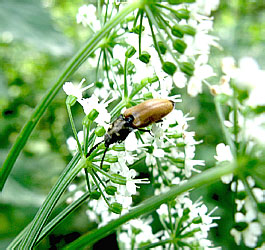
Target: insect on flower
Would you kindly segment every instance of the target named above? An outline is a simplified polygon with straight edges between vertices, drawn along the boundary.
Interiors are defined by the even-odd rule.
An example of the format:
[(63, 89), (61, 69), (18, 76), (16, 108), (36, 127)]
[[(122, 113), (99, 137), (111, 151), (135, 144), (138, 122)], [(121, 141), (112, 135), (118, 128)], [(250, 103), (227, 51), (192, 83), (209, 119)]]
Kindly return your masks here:
[(107, 132), (104, 137), (104, 140), (100, 142), (91, 148), (86, 157), (88, 157), (92, 152), (100, 143), (104, 142), (105, 146), (106, 147), (101, 161), (100, 168), (102, 167), (106, 152), (111, 144), (124, 141), (129, 134), (131, 132), (135, 129), (145, 132), (151, 132), (148, 130), (141, 129), (153, 123), (160, 122), (162, 121), (162, 118), (169, 114), (174, 108), (174, 102), (166, 99), (150, 99), (139, 104), (135, 106), (125, 110), (125, 112), (118, 117), (110, 126)]

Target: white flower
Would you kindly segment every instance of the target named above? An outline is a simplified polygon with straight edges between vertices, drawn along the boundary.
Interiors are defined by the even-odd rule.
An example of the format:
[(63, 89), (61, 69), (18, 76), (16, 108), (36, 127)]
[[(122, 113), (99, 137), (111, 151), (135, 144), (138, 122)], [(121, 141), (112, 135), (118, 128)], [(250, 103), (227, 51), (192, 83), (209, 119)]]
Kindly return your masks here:
[[(232, 162), (233, 160), (233, 156), (231, 152), (230, 147), (229, 145), (225, 145), (224, 143), (221, 143), (216, 146), (216, 156), (213, 157), (219, 162)], [(230, 183), (231, 182), (233, 178), (233, 174), (232, 173), (221, 177), (222, 182), (226, 184)]]
[(211, 91), (213, 95), (224, 94), (231, 96), (232, 96), (233, 92), (233, 91), (229, 83), (230, 81), (230, 77), (226, 75), (225, 75), (221, 77), (220, 82), (218, 85), (211, 85), (210, 88), (211, 86)]
[[(67, 144), (67, 148), (68, 146), (69, 151), (76, 151), (78, 148), (77, 143), (74, 137), (73, 138), (72, 136), (68, 138), (66, 142)], [(81, 144), (82, 144), (84, 139), (84, 135), (83, 131), (79, 131), (77, 134), (78, 139)]]
[(242, 88), (253, 89), (260, 85), (263, 85), (263, 80), (265, 75), (265, 71), (260, 70), (258, 64), (253, 58), (249, 57), (242, 57), (239, 62), (239, 66), (236, 71), (235, 80), (238, 86)]
[(232, 77), (234, 77), (236, 73), (235, 72), (236, 68), (235, 63), (235, 59), (232, 57), (224, 57), (221, 62), (222, 68), (223, 74), (224, 72), (227, 76)]
[(93, 109), (96, 109), (99, 113), (98, 117), (94, 121), (103, 126), (105, 125), (107, 127), (109, 126), (107, 125), (110, 121), (110, 115), (107, 110), (106, 107), (109, 105), (106, 103), (101, 102), (100, 104), (98, 97), (97, 97), (94, 95), (93, 95), (89, 98), (84, 98), (78, 101), (83, 107), (84, 111), (86, 115), (90, 113)]
[(265, 115), (263, 114), (261, 114), (261, 115), (253, 117), (249, 117), (245, 122), (244, 130), (246, 138), (249, 140), (252, 140), (261, 145), (264, 145), (265, 143), (263, 139), (265, 135)]
[(174, 73), (173, 77), (173, 81), (175, 85), (179, 88), (184, 88), (186, 86), (187, 80), (186, 75), (182, 72), (178, 71)]
[(195, 96), (202, 92), (202, 81), (210, 77), (215, 76), (215, 72), (214, 74), (212, 67), (210, 65), (206, 64), (208, 60), (208, 56), (204, 55), (203, 56), (199, 56), (194, 65), (195, 69), (193, 75), (190, 80), (188, 84), (188, 94), (192, 96)]
[(257, 222), (253, 222), (249, 224), (247, 228), (242, 231), (237, 231), (235, 228), (231, 229), (230, 233), (234, 238), (237, 245), (239, 245), (242, 238), (243, 238), (244, 242), (245, 245), (249, 247), (254, 248), (257, 244), (258, 238), (261, 234), (262, 232), (260, 224)]
[(230, 147), (229, 145), (225, 145), (224, 143), (221, 143), (216, 146), (216, 156), (213, 157), (219, 162), (228, 161), (230, 162), (233, 161), (233, 156), (231, 152)]
[(99, 20), (96, 19), (96, 13), (97, 9), (96, 8), (93, 4), (88, 4), (90, 5), (84, 5), (79, 8), (77, 13), (76, 18), (77, 23), (82, 23), (82, 24), (84, 27), (89, 26), (94, 28), (92, 29), (99, 30), (100, 28), (100, 24)]
[(125, 147), (126, 151), (133, 151), (138, 149), (138, 141), (135, 135), (135, 133), (131, 132), (127, 137), (125, 140)]
[(212, 13), (210, 12), (216, 10), (219, 6), (220, 1), (218, 0), (210, 0), (212, 1), (204, 0), (197, 0), (193, 7), (195, 12), (201, 13), (208, 16)]
[(154, 234), (153, 234), (151, 225), (150, 224), (153, 220), (148, 218), (149, 219), (135, 219), (130, 221), (122, 226), (122, 231), (118, 236), (119, 241), (123, 244), (123, 249), (131, 249), (133, 245), (135, 249), (141, 246), (141, 243), (150, 242), (154, 243), (159, 241), (158, 236), (160, 235)]
[(77, 85), (75, 85), (71, 82), (65, 82), (64, 86), (63, 84), (63, 89), (65, 93), (69, 96), (70, 95), (74, 96), (79, 100), (83, 99), (82, 98), (82, 92), (83, 92), (89, 88), (93, 86), (91, 86), (89, 85), (83, 88), (82, 89), (82, 85), (85, 81), (85, 78), (83, 78), (81, 82)]
[(135, 195), (136, 193), (136, 189), (139, 188), (136, 184), (149, 184), (150, 182), (147, 178), (141, 179), (134, 179), (136, 175), (136, 171), (132, 169), (131, 169), (125, 173), (121, 173), (125, 178), (126, 176), (126, 188), (129, 194), (131, 195)]

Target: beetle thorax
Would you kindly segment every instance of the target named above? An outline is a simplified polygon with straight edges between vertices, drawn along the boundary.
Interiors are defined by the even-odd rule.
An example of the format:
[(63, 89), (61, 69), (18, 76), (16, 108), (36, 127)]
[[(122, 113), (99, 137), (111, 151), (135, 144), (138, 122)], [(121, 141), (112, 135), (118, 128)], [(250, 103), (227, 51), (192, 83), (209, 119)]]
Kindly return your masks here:
[(128, 117), (126, 118), (122, 115), (120, 115), (111, 125), (108, 130), (104, 138), (106, 148), (107, 147), (111, 144), (125, 140), (129, 133), (133, 130), (132, 125), (133, 118), (132, 117)]

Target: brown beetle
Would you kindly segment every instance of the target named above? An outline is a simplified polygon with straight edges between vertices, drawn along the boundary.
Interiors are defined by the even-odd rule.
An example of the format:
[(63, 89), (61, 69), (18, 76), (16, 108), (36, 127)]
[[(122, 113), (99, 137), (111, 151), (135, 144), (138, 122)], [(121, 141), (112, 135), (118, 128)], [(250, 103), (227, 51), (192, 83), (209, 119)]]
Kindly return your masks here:
[(100, 166), (101, 168), (103, 163), (106, 152), (110, 145), (114, 143), (124, 141), (131, 131), (135, 129), (146, 132), (149, 132), (149, 130), (143, 130), (140, 128), (146, 127), (151, 124), (156, 122), (160, 122), (162, 119), (164, 117), (172, 111), (174, 107), (174, 102), (166, 99), (150, 99), (128, 109), (113, 122), (104, 137), (104, 140), (92, 147), (87, 156), (88, 157), (93, 150), (101, 143), (104, 142), (106, 148), (103, 155)]

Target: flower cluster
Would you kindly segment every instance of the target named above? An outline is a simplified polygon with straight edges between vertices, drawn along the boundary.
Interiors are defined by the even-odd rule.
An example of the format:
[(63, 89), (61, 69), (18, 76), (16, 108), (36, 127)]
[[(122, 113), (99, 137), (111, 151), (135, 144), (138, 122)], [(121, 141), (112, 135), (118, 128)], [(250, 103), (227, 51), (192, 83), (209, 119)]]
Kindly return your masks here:
[[(204, 161), (194, 159), (196, 146), (199, 142), (194, 139), (195, 132), (189, 131), (188, 122), (194, 119), (177, 108), (177, 103), (181, 101), (179, 95), (172, 94), (172, 89), (176, 87), (182, 88), (186, 86), (189, 94), (195, 96), (202, 91), (202, 83), (205, 79), (214, 75), (212, 68), (208, 64), (208, 56), (211, 46), (218, 46), (215, 38), (207, 33), (212, 29), (213, 20), (209, 15), (218, 5), (218, 0), (211, 4), (202, 2), (170, 4), (170, 2), (143, 1), (144, 5), (121, 23), (119, 28), (111, 30), (94, 53), (94, 57), (87, 59), (92, 66), (96, 65), (95, 82), (82, 89), (83, 81), (77, 86), (67, 81), (63, 88), (68, 97), (74, 101), (67, 101), (73, 105), (77, 102), (82, 106), (86, 116), (83, 121), (84, 129), (69, 140), (69, 148), (75, 148), (87, 157), (86, 177), (92, 199), (88, 202), (87, 214), (90, 220), (96, 221), (100, 225), (105, 225), (111, 220), (128, 211), (133, 205), (133, 196), (138, 195), (139, 184), (152, 184), (153, 191), (156, 196), (172, 187), (186, 182), (193, 172), (200, 172), (197, 166), (204, 166)], [(162, 206), (156, 211), (162, 227), (158, 234), (153, 234), (150, 224), (152, 219), (132, 221), (122, 227), (119, 237), (120, 243), (130, 248), (139, 246), (143, 243), (155, 243), (162, 240), (165, 245), (170, 244), (180, 247), (206, 247), (211, 246), (211, 242), (207, 240), (208, 232), (215, 225), (212, 221), (211, 213), (207, 213), (207, 208), (201, 201), (193, 202), (187, 193), (168, 204)], [(124, 142), (110, 147), (106, 155), (101, 170), (99, 167), (104, 149), (103, 145), (96, 146), (104, 141), (103, 136), (110, 123), (126, 108), (152, 98), (168, 99), (175, 103), (175, 109), (163, 119), (162, 123), (156, 123), (149, 127), (151, 133), (144, 133), (137, 131), (131, 132)], [(81, 7), (77, 15), (77, 22), (89, 27), (92, 32), (98, 30), (97, 25), (103, 26), (122, 6), (114, 2), (100, 7), (102, 12), (93, 5)], [(138, 178), (139, 173), (133, 168), (138, 160), (148, 171), (149, 178)], [(88, 98), (84, 98), (82, 93), (89, 88), (93, 94)], [(88, 147), (93, 150), (87, 154)], [(78, 140), (80, 134), (83, 140)]]
[(265, 193), (264, 184), (261, 177), (265, 175), (260, 172), (265, 163), (263, 134), (265, 133), (265, 127), (264, 98), (261, 98), (263, 85), (262, 79), (265, 77), (265, 71), (260, 69), (258, 65), (254, 59), (249, 57), (243, 58), (239, 61), (239, 66), (237, 67), (233, 58), (223, 58), (222, 67), (224, 74), (219, 85), (212, 86), (212, 92), (215, 94), (218, 101), (230, 107), (229, 119), (223, 121), (229, 139), (229, 146), (222, 143), (217, 145), (216, 149), (217, 155), (215, 156), (218, 165), (227, 164), (232, 164), (238, 167), (240, 171), (239, 180), (232, 175), (224, 176), (221, 180), (227, 184), (231, 183), (231, 190), (236, 193), (235, 204), (236, 202), (236, 211), (234, 215), (234, 226), (229, 233), (234, 236), (235, 242), (239, 245), (242, 239), (246, 246), (251, 247), (257, 247), (258, 241), (262, 233), (262, 228), (264, 225), (264, 208), (263, 208)]
[[(138, 48), (138, 57), (131, 58), (128, 73), (132, 78), (132, 82), (139, 82), (145, 75), (157, 75), (160, 79), (169, 78), (167, 85), (162, 88), (169, 91), (175, 86), (179, 88), (187, 87), (187, 91), (192, 97), (202, 92), (202, 84), (204, 80), (215, 75), (212, 68), (208, 63), (208, 57), (211, 46), (219, 47), (217, 41), (217, 37), (209, 34), (213, 28), (213, 17), (210, 17), (211, 11), (216, 10), (219, 4), (219, 0), (215, 1), (199, 1), (192, 3), (180, 3), (172, 5), (166, 2), (160, 3), (152, 1), (136, 12), (131, 16), (125, 19), (120, 28), (112, 30), (108, 38), (102, 41), (100, 48), (94, 52), (96, 57), (89, 59), (92, 65), (103, 63), (101, 68), (106, 69), (102, 74), (98, 73), (95, 80), (104, 83), (104, 90), (109, 85), (110, 91), (114, 88), (118, 89), (117, 82), (122, 80), (123, 63), (125, 60), (125, 52), (130, 45), (134, 48)], [(99, 21), (102, 27), (104, 24), (100, 15), (95, 9), (95, 5), (91, 4), (80, 7), (77, 17), (77, 22), (86, 26), (89, 24), (95, 26)], [(107, 6), (103, 5), (102, 13), (105, 13), (105, 21), (109, 19), (116, 13), (118, 8), (122, 9), (124, 4), (118, 5), (114, 2)], [(107, 93), (102, 90), (103, 95)]]
[(175, 199), (175, 201), (168, 204), (164, 204), (156, 211), (160, 222), (160, 229), (154, 234), (151, 224), (154, 222), (152, 218), (133, 220), (122, 226), (118, 238), (124, 249), (129, 249), (132, 245), (134, 248), (147, 247), (158, 249), (163, 249), (163, 246), (169, 248), (173, 247), (176, 248), (193, 249), (191, 248), (201, 247), (205, 249), (211, 247), (212, 245), (211, 241), (207, 239), (210, 228), (217, 226), (213, 221), (214, 219), (218, 219), (218, 217), (211, 217), (212, 211), (209, 214), (207, 207), (199, 200), (194, 203), (189, 197), (189, 193), (187, 193)]

